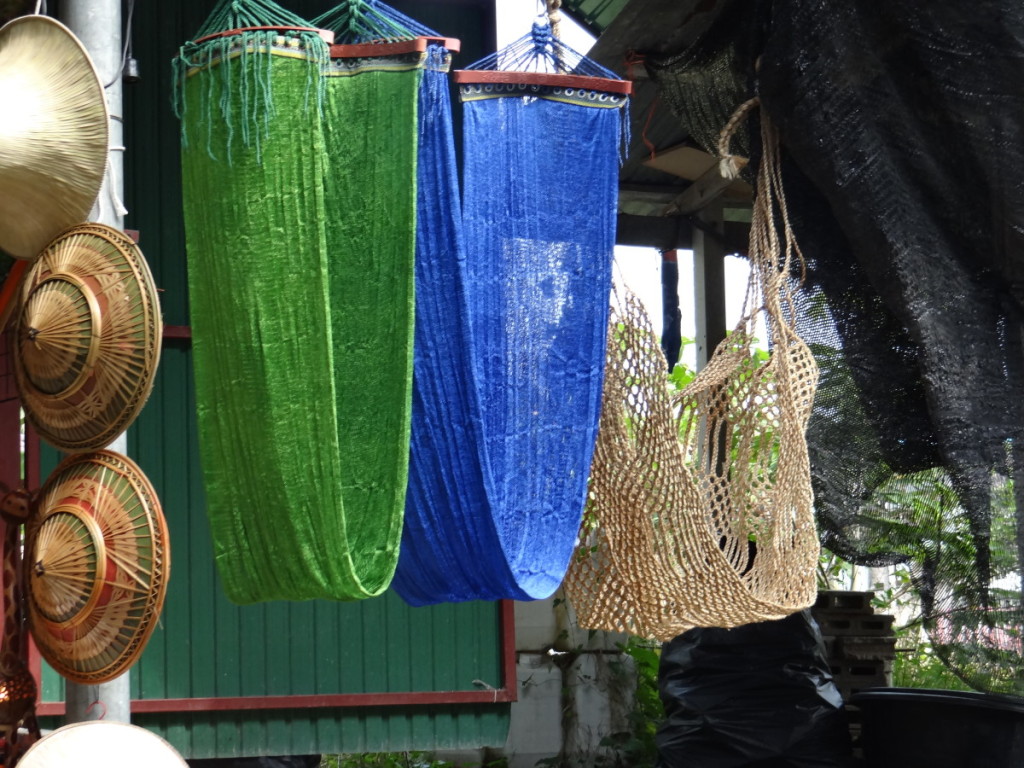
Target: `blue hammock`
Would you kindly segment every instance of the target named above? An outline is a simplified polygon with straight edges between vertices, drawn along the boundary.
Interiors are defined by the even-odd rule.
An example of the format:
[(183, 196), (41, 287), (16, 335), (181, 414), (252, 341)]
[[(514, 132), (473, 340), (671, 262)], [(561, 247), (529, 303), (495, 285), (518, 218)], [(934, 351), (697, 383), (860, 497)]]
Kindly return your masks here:
[(402, 549), (393, 587), (410, 604), (504, 598), (535, 599), (551, 595), (564, 576), (580, 524), (599, 413), (615, 225), (618, 160), (628, 85), (552, 38), (547, 24), (536, 24), (531, 34), (460, 75), (465, 106), (465, 196), (460, 220), (447, 84), (439, 71), (428, 68), (421, 91), (413, 419), (409, 483)]

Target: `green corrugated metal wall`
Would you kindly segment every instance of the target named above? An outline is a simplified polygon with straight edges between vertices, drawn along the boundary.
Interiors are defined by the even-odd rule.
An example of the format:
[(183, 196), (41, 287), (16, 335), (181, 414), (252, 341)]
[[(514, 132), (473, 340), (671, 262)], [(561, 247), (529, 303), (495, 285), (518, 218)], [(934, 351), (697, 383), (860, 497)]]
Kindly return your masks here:
[(627, 0), (563, 0), (563, 7), (573, 18), (586, 27), (593, 35), (597, 36), (612, 23), (615, 18), (627, 4)]
[[(318, 601), (235, 607), (223, 597), (214, 567), (198, 463), (189, 341), (170, 339), (166, 341), (154, 393), (129, 436), (129, 451), (151, 479), (162, 501), (171, 531), (172, 575), (162, 621), (131, 677), (133, 699), (151, 699), (461, 690), (478, 690), (473, 681), (501, 685), (500, 630), (497, 604), (479, 603), (411, 609), (393, 594), (354, 605)], [(133, 722), (156, 730), (189, 758), (502, 745), (508, 727), (508, 704), (314, 710), (135, 714)], [(127, 227), (140, 230), (142, 246), (160, 288), (166, 324), (188, 325), (184, 246), (181, 219), (178, 124), (170, 108), (170, 62), (180, 44), (197, 29), (213, 5), (213, 0), (182, 0), (178, 2), (138, 2), (135, 9), (134, 50), (142, 68), (143, 82), (125, 87)], [(468, 63), (493, 46), (493, 10), (486, 0), (393, 3), (443, 33), (463, 39), (462, 63)], [(48, 668), (44, 671), (43, 701), (63, 700), (62, 680)], [(332, 6), (331, 1), (283, 3), (308, 18)]]

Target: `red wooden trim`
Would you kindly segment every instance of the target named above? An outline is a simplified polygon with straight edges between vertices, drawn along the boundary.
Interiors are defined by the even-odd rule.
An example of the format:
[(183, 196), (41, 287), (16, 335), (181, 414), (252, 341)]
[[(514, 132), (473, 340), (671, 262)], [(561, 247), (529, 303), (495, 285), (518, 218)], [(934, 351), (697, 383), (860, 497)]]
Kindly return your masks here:
[(439, 43), (449, 50), (456, 53), (460, 51), (461, 43), (460, 39), (441, 37), (420, 36), (413, 39), (390, 42), (375, 42), (332, 45), (330, 49), (330, 58), (362, 58), (383, 57), (411, 53), (425, 52), (429, 43)]
[(163, 339), (191, 339), (192, 335), (190, 326), (184, 325), (164, 325), (163, 334)]
[(333, 44), (334, 40), (334, 33), (330, 30), (307, 27), (254, 26), (250, 27), (237, 28), (205, 36), (193, 41), (196, 44), (247, 32), (264, 31), (294, 32), (297, 31), (315, 32), (329, 45)]
[[(512, 600), (501, 600), (499, 607), (499, 625), (502, 687), (492, 690), (405, 692), (227, 697), (156, 699), (132, 700), (131, 713), (285, 710), (354, 707), (415, 706), (509, 703), (517, 700), (514, 604)], [(37, 703), (37, 714), (44, 716), (64, 716), (65, 703), (52, 701)], [(33, 671), (38, 681), (39, 655), (32, 646)]]
[(423, 39), (428, 43), (439, 43), (448, 50), (453, 53), (459, 53), (461, 50), (461, 40), (456, 38), (439, 37), (429, 36), (424, 36)]
[[(193, 698), (132, 700), (131, 713), (245, 711), (283, 710), (397, 706), (422, 706), (505, 703), (513, 700), (503, 688), (491, 691), (403, 692), (340, 694)], [(37, 705), (37, 714), (44, 716), (61, 716), (65, 714), (65, 704), (61, 702), (42, 702)]]
[(7, 276), (0, 291), (0, 315), (4, 315), (9, 304), (13, 301), (15, 294), (20, 286), (22, 277), (31, 263), (25, 260), (17, 259), (11, 266)]
[(458, 70), (453, 73), (456, 84), (518, 84), (576, 88), (628, 95), (632, 92), (632, 82), (611, 79), (549, 73), (479, 70)]
[(403, 54), (425, 52), (427, 47), (427, 38), (420, 37), (412, 39), (392, 42), (374, 42), (351, 44), (335, 44), (330, 47), (330, 58), (360, 58), (383, 57)]

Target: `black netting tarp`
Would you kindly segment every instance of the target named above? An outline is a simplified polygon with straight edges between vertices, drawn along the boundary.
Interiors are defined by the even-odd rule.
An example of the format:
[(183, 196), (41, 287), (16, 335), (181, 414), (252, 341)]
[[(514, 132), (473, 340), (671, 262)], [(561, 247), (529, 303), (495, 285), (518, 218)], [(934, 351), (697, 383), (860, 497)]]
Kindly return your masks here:
[[(688, 51), (650, 63), (651, 72), (676, 110), (700, 100), (699, 122), (725, 122), (729, 113), (712, 93), (755, 93), (780, 129), (786, 157), (785, 191), (808, 267), (799, 309), (801, 331), (814, 350), (823, 375), (808, 436), (823, 544), (861, 564), (910, 563), (927, 627), (940, 654), (961, 677), (982, 690), (1024, 692), (1022, 573), (1024, 551), (1024, 4), (1002, 0), (921, 3), (912, 1), (833, 3), (822, 0), (776, 0), (731, 21), (735, 38), (714, 31)], [(697, 83), (687, 100), (673, 99), (674, 82)], [(730, 91), (721, 91), (722, 71), (731, 72)]]

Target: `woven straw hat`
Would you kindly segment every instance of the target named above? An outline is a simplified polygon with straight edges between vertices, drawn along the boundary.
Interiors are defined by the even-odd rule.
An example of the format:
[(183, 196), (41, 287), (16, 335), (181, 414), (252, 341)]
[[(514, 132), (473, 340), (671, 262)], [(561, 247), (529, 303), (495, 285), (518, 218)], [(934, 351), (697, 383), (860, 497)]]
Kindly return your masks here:
[(101, 448), (129, 426), (143, 406), (151, 390), (160, 352), (162, 327), (156, 290), (144, 257), (131, 239), (118, 230), (97, 223), (72, 227), (48, 245), (24, 277), (15, 328), (15, 378), (27, 417), (43, 439), (65, 452), (81, 452)]
[(137, 726), (109, 721), (91, 721), (67, 725), (52, 732), (29, 748), (18, 764), (22, 768), (61, 768), (74, 765), (78, 768), (136, 768), (141, 765), (150, 768), (187, 768), (187, 764), (171, 745), (156, 735)]
[(78, 39), (63, 25), (47, 16), (33, 15), (16, 18), (0, 29), (0, 142), (0, 248), (16, 258), (33, 259), (61, 231), (85, 220), (100, 190), (108, 154), (108, 117), (104, 90), (90, 58)]
[(43, 657), (65, 678), (81, 684), (96, 684), (112, 679), (132, 665), (144, 649), (162, 609), (170, 565), (168, 531), (156, 494), (144, 474), (131, 460), (115, 452), (101, 451), (73, 456), (60, 463), (41, 491), (38, 504), (27, 524), (24, 562), (28, 627)]

